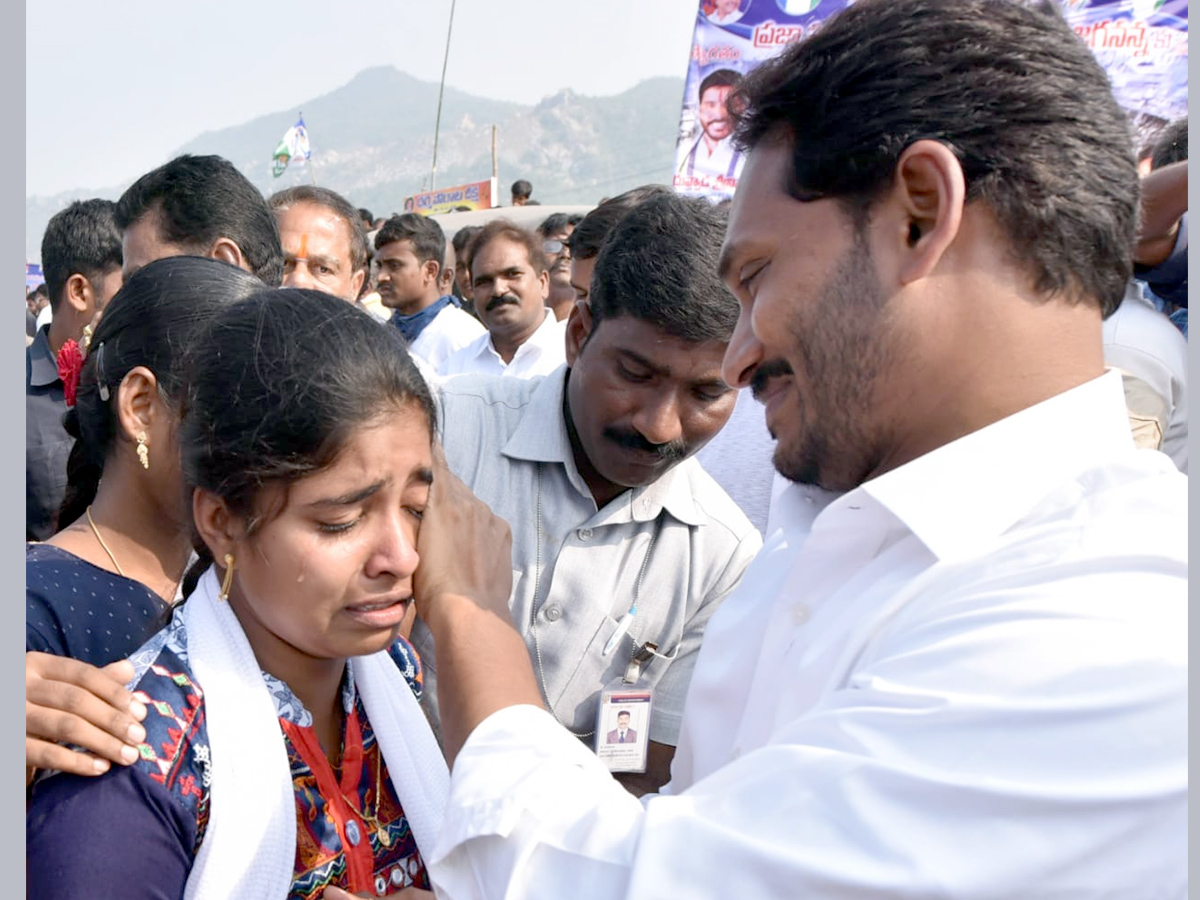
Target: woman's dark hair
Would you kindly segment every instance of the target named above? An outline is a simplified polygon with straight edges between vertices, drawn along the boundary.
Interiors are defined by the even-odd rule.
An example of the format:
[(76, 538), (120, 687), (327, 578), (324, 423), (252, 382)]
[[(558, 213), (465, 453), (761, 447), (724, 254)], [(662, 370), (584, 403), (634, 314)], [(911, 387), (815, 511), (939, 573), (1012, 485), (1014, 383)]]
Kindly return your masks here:
[[(400, 332), (340, 299), (310, 289), (263, 290), (216, 315), (189, 360), (186, 397), (181, 419), (180, 440), (184, 479), (189, 488), (201, 487), (219, 496), (252, 534), (268, 517), (258, 502), (264, 486), (287, 485), (334, 462), (356, 429), (391, 410), (414, 405), (425, 414), (432, 440), (437, 415), (429, 388), (410, 357)], [(189, 594), (213, 556), (198, 536), (193, 540), (199, 559), (184, 578), (184, 594)]]
[(103, 312), (81, 369), (75, 405), (65, 415), (64, 428), (76, 439), (68, 460), (68, 485), (58, 521), (64, 527), (79, 518), (94, 499), (105, 463), (114, 445), (118, 430), (116, 407), (118, 386), (132, 368), (143, 365), (155, 374), (161, 394), (176, 411), (183, 396), (181, 354), (194, 340), (216, 311), (265, 287), (258, 278), (232, 265), (211, 259), (185, 256), (160, 259), (138, 270), (123, 286)]

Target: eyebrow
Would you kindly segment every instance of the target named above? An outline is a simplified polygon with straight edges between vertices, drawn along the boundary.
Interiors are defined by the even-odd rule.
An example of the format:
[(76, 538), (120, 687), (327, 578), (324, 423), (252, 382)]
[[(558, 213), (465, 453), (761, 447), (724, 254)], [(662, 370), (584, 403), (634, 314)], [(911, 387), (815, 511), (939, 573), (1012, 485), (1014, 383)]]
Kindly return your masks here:
[(409, 482), (412, 483), (414, 482), (428, 486), (433, 484), (434, 478), (433, 471), (429, 468), (423, 467), (415, 470), (410, 476)]
[(349, 506), (360, 503), (376, 493), (385, 486), (387, 480), (380, 480), (363, 488), (335, 497), (320, 499), (307, 505), (311, 507), (318, 508)]
[[(626, 348), (617, 348), (618, 353), (632, 361), (651, 370), (657, 377), (672, 378), (670, 369), (654, 362), (638, 353)], [(720, 387), (728, 389), (733, 389), (720, 377), (713, 379), (702, 379), (686, 382), (695, 387)]]

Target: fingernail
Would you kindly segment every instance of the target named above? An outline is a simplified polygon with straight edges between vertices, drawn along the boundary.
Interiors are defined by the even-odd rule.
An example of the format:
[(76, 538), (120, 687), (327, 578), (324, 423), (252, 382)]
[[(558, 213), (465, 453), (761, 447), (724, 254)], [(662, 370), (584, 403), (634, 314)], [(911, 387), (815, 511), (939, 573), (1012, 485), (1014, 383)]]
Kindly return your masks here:
[(127, 764), (131, 764), (138, 759), (138, 752), (134, 747), (127, 746), (122, 747), (121, 754), (122, 760)]
[(110, 764), (107, 760), (99, 759), (94, 759), (93, 761), (94, 771), (98, 774), (103, 774), (110, 768)]
[(139, 701), (135, 700), (130, 703), (129, 709), (130, 713), (139, 721), (145, 718), (147, 711), (146, 706)]
[(141, 725), (133, 724), (128, 728), (128, 739), (133, 743), (138, 744), (144, 741), (146, 734), (145, 730)]

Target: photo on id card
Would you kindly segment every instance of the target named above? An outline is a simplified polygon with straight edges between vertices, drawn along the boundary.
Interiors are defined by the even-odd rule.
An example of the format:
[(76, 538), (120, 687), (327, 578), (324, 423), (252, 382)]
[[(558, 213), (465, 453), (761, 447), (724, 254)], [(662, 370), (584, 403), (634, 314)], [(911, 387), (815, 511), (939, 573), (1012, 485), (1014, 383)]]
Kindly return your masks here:
[(601, 694), (595, 733), (597, 757), (614, 773), (641, 773), (645, 771), (648, 745), (648, 729), (652, 698), (652, 691), (645, 689), (605, 689)]

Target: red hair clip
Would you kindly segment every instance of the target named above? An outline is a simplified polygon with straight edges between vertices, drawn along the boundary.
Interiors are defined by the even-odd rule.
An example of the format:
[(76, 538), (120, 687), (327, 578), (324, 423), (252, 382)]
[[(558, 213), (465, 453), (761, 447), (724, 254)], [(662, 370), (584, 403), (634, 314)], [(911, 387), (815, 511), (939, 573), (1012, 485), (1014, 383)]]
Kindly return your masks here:
[(84, 358), (78, 343), (73, 339), (68, 339), (62, 346), (56, 355), (56, 362), (58, 375), (63, 384), (64, 398), (67, 406), (71, 408), (75, 405), (80, 374)]

